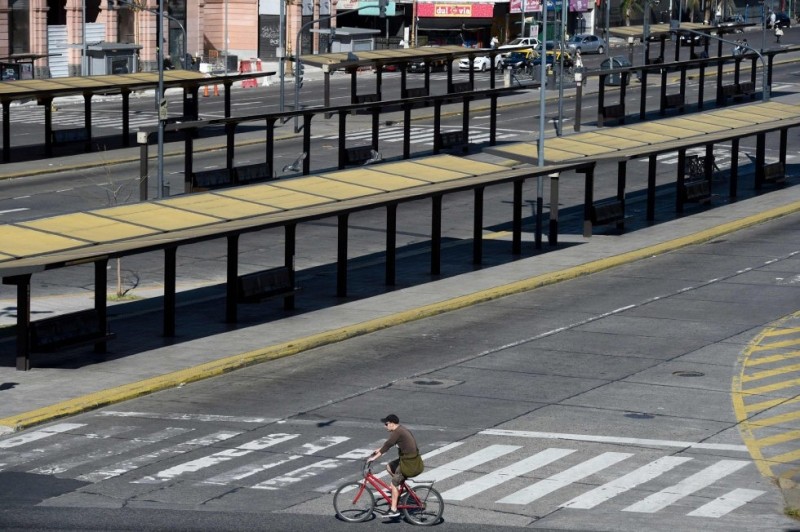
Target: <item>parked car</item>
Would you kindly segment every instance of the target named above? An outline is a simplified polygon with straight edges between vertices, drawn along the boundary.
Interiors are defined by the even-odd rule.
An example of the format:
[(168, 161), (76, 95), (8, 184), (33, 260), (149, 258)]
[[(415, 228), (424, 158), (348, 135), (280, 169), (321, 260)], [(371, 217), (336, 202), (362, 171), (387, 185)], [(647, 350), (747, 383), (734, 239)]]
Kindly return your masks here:
[[(605, 59), (600, 66), (600, 70), (611, 69), (616, 69), (629, 67), (633, 66), (626, 56), (614, 56), (609, 59)], [(617, 73), (614, 73), (606, 77), (606, 85), (621, 85), (621, 74)], [(627, 84), (629, 84), (633, 73), (632, 73), (627, 76)]]
[(508, 43), (499, 47), (501, 49), (522, 46), (531, 46), (533, 49), (539, 46), (540, 42), (537, 38), (533, 37), (519, 37), (514, 39)]
[(689, 33), (682, 32), (679, 36), (679, 41), (682, 46), (692, 46), (699, 47), (704, 45), (704, 41), (706, 37), (700, 35)]
[[(546, 65), (552, 65), (555, 63), (560, 63), (562, 54), (561, 50), (548, 49), (546, 53)], [(564, 60), (564, 67), (568, 68), (574, 65), (573, 60), (569, 52), (563, 52)], [(540, 54), (537, 54), (537, 57), (532, 61), (535, 66), (541, 64), (541, 58)]]
[(527, 50), (515, 51), (508, 54), (500, 61), (499, 69), (511, 68), (515, 70), (524, 69), (525, 67), (529, 67), (533, 65), (533, 60), (539, 56), (531, 49)]
[[(782, 28), (789, 28), (791, 25), (791, 20), (789, 16), (785, 13), (775, 13), (776, 17), (774, 26)], [(767, 27), (773, 30), (773, 25), (769, 19), (767, 19)]]
[(583, 54), (589, 54), (593, 53), (602, 54), (606, 48), (606, 44), (604, 40), (597, 36), (589, 34), (577, 34), (572, 36), (567, 43), (568, 50), (573, 53), (578, 50)]
[[(447, 68), (447, 60), (443, 59), (429, 61), (430, 67), (430, 72), (439, 71), (445, 71)], [(409, 72), (425, 72), (425, 62), (421, 60), (410, 63), (408, 67)]]
[[(478, 56), (473, 59), (473, 70), (484, 72), (491, 68), (491, 58), (487, 56)], [(460, 59), (458, 67), (460, 71), (469, 71), (470, 67), (470, 62), (468, 57)], [(501, 62), (500, 55), (495, 56), (495, 66), (498, 67)]]

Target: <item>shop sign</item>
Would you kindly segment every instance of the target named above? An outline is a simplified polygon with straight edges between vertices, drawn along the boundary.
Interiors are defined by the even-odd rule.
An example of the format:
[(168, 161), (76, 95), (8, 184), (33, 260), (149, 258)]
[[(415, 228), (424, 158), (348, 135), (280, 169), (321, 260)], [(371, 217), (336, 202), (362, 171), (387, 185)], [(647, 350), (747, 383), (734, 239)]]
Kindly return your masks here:
[(419, 17), (429, 17), (444, 18), (448, 17), (467, 18), (492, 18), (494, 10), (494, 4), (490, 3), (419, 3), (417, 9), (417, 13)]

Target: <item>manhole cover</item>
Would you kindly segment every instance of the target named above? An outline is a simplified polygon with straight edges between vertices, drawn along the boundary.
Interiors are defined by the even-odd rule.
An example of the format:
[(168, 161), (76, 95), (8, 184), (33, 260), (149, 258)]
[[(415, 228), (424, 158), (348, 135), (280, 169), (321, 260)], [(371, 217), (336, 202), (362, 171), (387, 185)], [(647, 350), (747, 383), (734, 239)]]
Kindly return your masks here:
[(443, 384), (441, 381), (435, 380), (414, 380), (413, 383), (417, 385), (430, 386), (435, 386)]
[(682, 371), (677, 371), (673, 372), (674, 377), (675, 376), (682, 377), (701, 377), (705, 375), (703, 372), (696, 371), (692, 371), (680, 370)]
[(414, 378), (400, 380), (391, 385), (392, 387), (405, 389), (428, 390), (435, 390), (446, 389), (463, 383), (463, 381), (452, 380), (448, 379)]
[(655, 416), (645, 413), (627, 413), (623, 416), (633, 419), (653, 419)]

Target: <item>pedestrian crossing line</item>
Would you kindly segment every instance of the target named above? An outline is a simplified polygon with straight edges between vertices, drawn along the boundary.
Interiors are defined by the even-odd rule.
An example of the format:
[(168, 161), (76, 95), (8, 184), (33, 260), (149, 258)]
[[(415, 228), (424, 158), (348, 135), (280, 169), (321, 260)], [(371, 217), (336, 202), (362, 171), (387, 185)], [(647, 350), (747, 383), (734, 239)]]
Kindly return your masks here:
[(800, 402), (800, 397), (796, 397), (791, 399), (781, 398), (768, 400), (756, 403), (752, 403), (745, 406), (743, 410), (749, 414), (760, 412), (774, 407), (780, 405), (786, 405), (786, 406)]
[(697, 509), (687, 514), (687, 516), (694, 517), (718, 518), (723, 516), (751, 501), (765, 493), (764, 491), (740, 488), (737, 488), (726, 494), (713, 500)]
[(748, 361), (748, 365), (749, 367), (761, 365), (766, 364), (770, 364), (781, 361), (788, 360), (800, 357), (800, 350), (796, 350), (785, 353), (762, 357), (754, 359)]
[(534, 455), (506, 467), (499, 469), (474, 480), (466, 482), (457, 487), (444, 492), (440, 495), (446, 500), (460, 501), (497, 486), (549, 464), (574, 452), (572, 449), (549, 448)]
[(492, 445), (461, 458), (457, 459), (444, 465), (425, 472), (415, 479), (418, 482), (436, 482), (441, 481), (461, 473), (470, 469), (520, 449), (522, 446), (508, 445)]
[(78, 476), (77, 480), (92, 482), (97, 482), (122, 475), (139, 467), (165, 459), (183, 454), (202, 448), (208, 447), (239, 435), (241, 432), (221, 431), (212, 434), (177, 444), (149, 453), (125, 460), (92, 472)]
[(623, 509), (622, 511), (644, 513), (654, 513), (676, 502), (681, 499), (709, 486), (715, 482), (741, 469), (751, 462), (736, 460), (721, 460), (686, 478), (676, 484), (651, 495)]
[(198, 459), (183, 463), (161, 471), (153, 476), (147, 476), (131, 482), (136, 483), (150, 484), (165, 482), (187, 473), (194, 472), (237, 458), (247, 455), (255, 451), (264, 449), (299, 436), (299, 434), (288, 434), (280, 433), (269, 435), (263, 438), (251, 441), (231, 449), (226, 449)]
[[(312, 455), (317, 452), (333, 445), (347, 441), (347, 438), (339, 437), (326, 437), (312, 444), (305, 444), (298, 447), (287, 452), (290, 457), (267, 463), (263, 463), (263, 459), (237, 468), (200, 482), (202, 484), (212, 484), (223, 485), (234, 481), (238, 481), (264, 471), (303, 457)], [(364, 451), (357, 449), (350, 452), (360, 451)], [(349, 455), (349, 452), (342, 456)]]
[[(768, 350), (781, 349), (781, 348), (792, 347), (800, 345), (800, 339), (796, 338), (795, 339), (785, 340), (776, 342), (768, 343), (762, 343), (754, 347), (752, 351), (757, 352)], [(789, 331), (783, 332), (783, 334), (797, 334), (797, 330), (795, 329)]]
[(46, 458), (54, 454), (68, 452), (76, 447), (80, 449), (84, 448), (87, 443), (86, 438), (97, 439), (103, 439), (110, 438), (133, 429), (133, 427), (122, 427), (118, 426), (101, 430), (97, 432), (58, 442), (31, 450), (23, 452), (17, 451), (4, 451), (0, 470), (21, 465), (39, 459)]
[(276, 490), (301, 481), (318, 475), (327, 470), (335, 469), (341, 465), (343, 461), (335, 459), (326, 459), (294, 470), (282, 475), (251, 486), (253, 489)]
[(793, 430), (761, 438), (754, 440), (754, 443), (760, 447), (765, 447), (800, 439), (800, 430)]
[(6, 449), (15, 447), (55, 435), (77, 429), (85, 426), (85, 424), (71, 423), (62, 423), (46, 428), (14, 436), (0, 442), (0, 449)]
[[(192, 430), (185, 428), (167, 428), (163, 430), (144, 437), (121, 441), (112, 446), (87, 453), (82, 453), (70, 459), (58, 462), (34, 469), (29, 472), (37, 474), (59, 474), (96, 460), (103, 459), (135, 450), (142, 447), (181, 435)], [(117, 431), (104, 437), (104, 439), (115, 437), (120, 433), (132, 431), (135, 427), (125, 427), (124, 431)]]
[(561, 507), (577, 509), (590, 509), (646, 482), (650, 481), (680, 465), (692, 460), (692, 458), (667, 456), (660, 458), (608, 483), (604, 484), (561, 505)]
[(774, 369), (761, 371), (751, 374), (746, 374), (742, 375), (742, 383), (769, 378), (787, 373), (800, 371), (800, 364), (794, 364)]
[(760, 418), (755, 421), (748, 421), (743, 423), (744, 427), (750, 429), (756, 429), (779, 425), (789, 422), (800, 420), (800, 412), (791, 412), (766, 418)]
[[(171, 421), (189, 421), (212, 422), (238, 423), (255, 424), (269, 424), (277, 422), (279, 418), (270, 418), (247, 416), (239, 416), (200, 414), (174, 413), (152, 412), (130, 411), (109, 411), (96, 412), (97, 416), (108, 417), (129, 417), (147, 419), (155, 419)], [(245, 161), (236, 161), (243, 164)]]
[(535, 483), (515, 493), (498, 500), (496, 503), (522, 505), (529, 504), (555, 491), (594, 474), (632, 456), (632, 453), (625, 453), (607, 452), (561, 472)]

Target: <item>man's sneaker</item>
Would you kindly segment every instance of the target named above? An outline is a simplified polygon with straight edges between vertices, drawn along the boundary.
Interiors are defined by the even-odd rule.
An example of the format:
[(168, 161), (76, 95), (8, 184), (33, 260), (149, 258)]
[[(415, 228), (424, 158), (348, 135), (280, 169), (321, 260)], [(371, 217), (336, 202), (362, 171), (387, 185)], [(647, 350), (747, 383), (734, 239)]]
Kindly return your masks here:
[(392, 519), (397, 518), (401, 516), (401, 513), (397, 510), (390, 510), (382, 517), (385, 519)]

